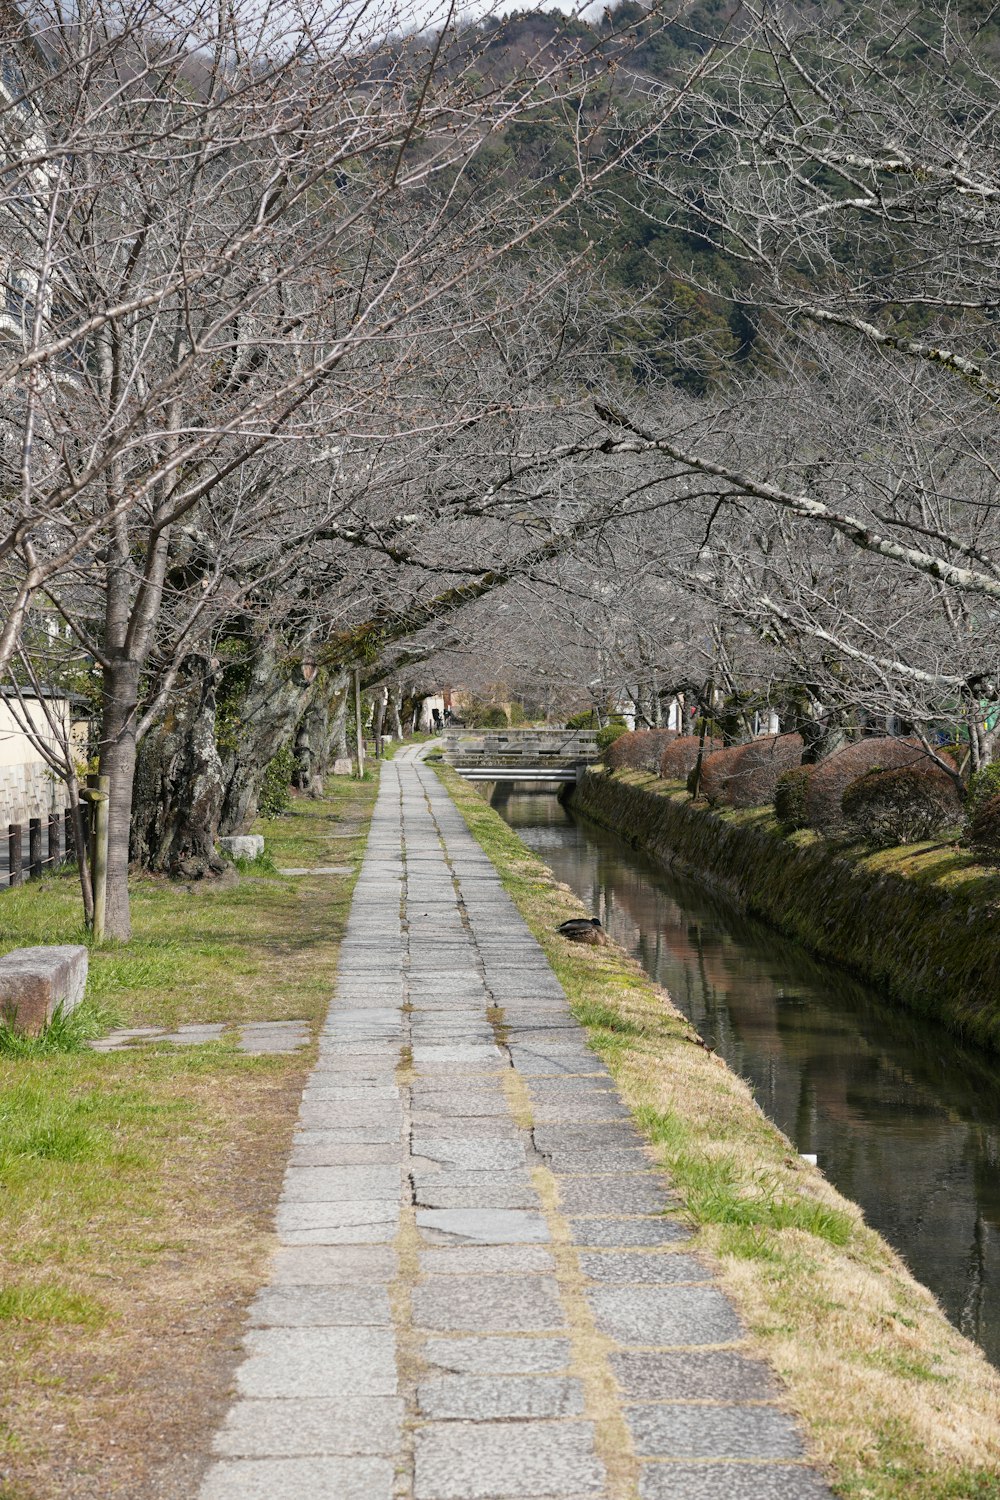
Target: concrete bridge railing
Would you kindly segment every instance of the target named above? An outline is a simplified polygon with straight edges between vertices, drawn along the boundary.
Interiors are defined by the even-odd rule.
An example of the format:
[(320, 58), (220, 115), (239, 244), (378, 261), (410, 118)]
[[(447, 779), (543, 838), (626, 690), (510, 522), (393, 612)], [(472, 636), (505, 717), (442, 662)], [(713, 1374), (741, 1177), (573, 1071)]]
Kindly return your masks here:
[(592, 763), (600, 756), (595, 731), (552, 729), (530, 729), (488, 730), (456, 729), (447, 731), (445, 737), (445, 760), (462, 775), (470, 779), (485, 780), (568, 781), (576, 779), (580, 767)]

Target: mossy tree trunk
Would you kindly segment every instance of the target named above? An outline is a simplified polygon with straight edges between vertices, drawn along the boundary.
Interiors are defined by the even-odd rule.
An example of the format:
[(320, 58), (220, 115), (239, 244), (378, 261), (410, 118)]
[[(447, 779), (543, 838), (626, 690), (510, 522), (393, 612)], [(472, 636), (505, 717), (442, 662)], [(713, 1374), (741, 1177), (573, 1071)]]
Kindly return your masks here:
[(215, 848), (224, 784), (222, 763), (216, 742), (216, 693), (219, 676), (217, 664), (201, 656), (187, 659), (184, 682), (179, 684), (162, 721), (143, 737), (138, 750), (134, 787), (130, 845), (131, 860), (151, 870), (190, 878), (221, 872), (224, 865)]

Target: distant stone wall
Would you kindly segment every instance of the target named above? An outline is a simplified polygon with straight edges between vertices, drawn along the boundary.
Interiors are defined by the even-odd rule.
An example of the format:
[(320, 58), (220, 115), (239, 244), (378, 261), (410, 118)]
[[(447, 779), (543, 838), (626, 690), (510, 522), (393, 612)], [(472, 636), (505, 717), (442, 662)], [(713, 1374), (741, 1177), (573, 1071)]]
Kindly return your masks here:
[(1000, 1052), (1000, 874), (964, 873), (963, 861), (940, 849), (938, 858), (916, 859), (905, 871), (900, 868), (901, 849), (877, 853), (831, 845), (811, 833), (784, 834), (769, 807), (740, 812), (714, 810), (693, 803), (673, 784), (636, 772), (588, 772), (566, 797), (570, 807), (644, 851), (668, 868), (690, 876), (750, 914), (762, 918), (821, 956), (837, 961), (907, 1005)]

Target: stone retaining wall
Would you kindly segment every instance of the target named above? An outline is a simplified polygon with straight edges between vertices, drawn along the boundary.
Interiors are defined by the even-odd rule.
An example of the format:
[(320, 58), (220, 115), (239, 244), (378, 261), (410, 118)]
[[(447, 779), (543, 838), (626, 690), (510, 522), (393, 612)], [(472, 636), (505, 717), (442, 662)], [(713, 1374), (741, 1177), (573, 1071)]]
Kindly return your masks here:
[(593, 772), (583, 776), (566, 798), (574, 810), (619, 835), (669, 868), (691, 876), (748, 913), (762, 918), (824, 957), (835, 960), (903, 1002), (995, 1050), (1000, 1050), (1000, 875), (965, 874), (949, 849), (928, 848), (904, 875), (887, 868), (899, 850), (877, 855), (832, 846), (808, 833), (783, 834), (769, 807), (741, 813), (719, 812), (692, 805), (684, 792), (646, 774)]

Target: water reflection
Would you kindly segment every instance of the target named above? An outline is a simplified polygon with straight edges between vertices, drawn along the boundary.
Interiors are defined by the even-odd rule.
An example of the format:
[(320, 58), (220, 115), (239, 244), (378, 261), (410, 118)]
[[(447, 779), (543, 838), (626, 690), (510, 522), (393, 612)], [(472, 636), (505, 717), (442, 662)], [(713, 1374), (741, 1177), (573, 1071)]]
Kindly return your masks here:
[(803, 1152), (815, 1152), (825, 1173), (902, 1255), (916, 1276), (932, 1289), (953, 1321), (1000, 1364), (1000, 1173), (1000, 1065), (961, 1045), (939, 1026), (890, 1005), (879, 993), (826, 966), (765, 926), (729, 912), (692, 884), (666, 873), (605, 831), (575, 821), (553, 795), (506, 795), (498, 789), (492, 805), (604, 922), (610, 933), (664, 986), (706, 1039), (752, 1086), (760, 1105)]

